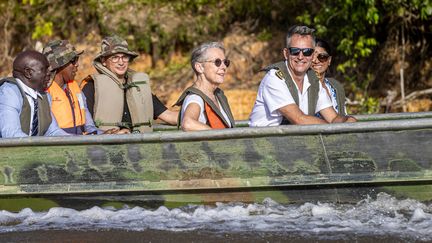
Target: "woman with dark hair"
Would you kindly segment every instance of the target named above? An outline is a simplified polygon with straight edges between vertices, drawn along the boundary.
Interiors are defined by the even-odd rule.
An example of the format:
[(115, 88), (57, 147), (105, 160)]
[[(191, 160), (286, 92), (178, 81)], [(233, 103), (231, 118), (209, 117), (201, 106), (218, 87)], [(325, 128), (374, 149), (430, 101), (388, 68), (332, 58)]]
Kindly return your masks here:
[[(342, 84), (333, 78), (326, 77), (326, 73), (328, 73), (328, 69), (331, 63), (332, 57), (332, 50), (328, 42), (322, 39), (316, 38), (315, 52), (313, 58), (311, 67), (315, 72), (319, 79), (322, 86), (326, 91), (328, 95), (331, 99), (335, 111), (341, 115), (345, 116), (347, 115), (345, 103), (346, 98), (344, 89)], [(320, 113), (317, 113), (316, 116), (320, 117)]]

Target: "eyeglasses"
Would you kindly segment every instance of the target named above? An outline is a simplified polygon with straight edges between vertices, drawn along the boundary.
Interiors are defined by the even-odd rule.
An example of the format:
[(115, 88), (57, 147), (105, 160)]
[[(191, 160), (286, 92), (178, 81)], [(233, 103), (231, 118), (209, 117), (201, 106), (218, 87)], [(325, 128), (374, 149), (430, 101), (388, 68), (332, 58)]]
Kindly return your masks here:
[(47, 70), (48, 74), (46, 75), (49, 75), (49, 80), (53, 80), (56, 74), (56, 70), (52, 70), (50, 67), (48, 71)]
[(130, 56), (126, 55), (120, 56), (115, 55), (117, 56), (112, 56), (108, 58), (112, 61), (110, 62), (117, 63), (121, 60), (120, 59), (124, 62), (129, 62), (130, 60)]
[(304, 56), (310, 56), (314, 53), (314, 49), (312, 48), (303, 48), (289, 47), (288, 50), (289, 48), (290, 55), (296, 56), (300, 54), (300, 52), (302, 52)]
[(78, 63), (79, 57), (80, 56), (75, 56), (74, 58), (70, 60), (70, 64), (71, 62), (74, 66), (75, 65)]
[(214, 60), (203, 61), (206, 62), (210, 62), (214, 63), (216, 67), (220, 67), (222, 63), (223, 62), (226, 67), (229, 67), (230, 65), (230, 61), (229, 59), (225, 59), (223, 60), (219, 58), (218, 58)]
[(317, 59), (321, 62), (325, 62), (329, 59), (330, 55), (326, 53), (321, 53), (317, 55)]

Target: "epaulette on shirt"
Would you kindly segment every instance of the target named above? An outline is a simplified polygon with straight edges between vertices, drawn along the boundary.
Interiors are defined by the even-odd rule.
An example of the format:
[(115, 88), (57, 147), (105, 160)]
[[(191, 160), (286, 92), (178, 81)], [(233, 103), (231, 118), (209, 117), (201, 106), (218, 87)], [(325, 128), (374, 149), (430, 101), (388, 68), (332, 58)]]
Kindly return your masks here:
[(275, 73), (275, 74), (279, 79), (284, 80), (284, 75), (282, 71), (281, 70), (277, 70)]

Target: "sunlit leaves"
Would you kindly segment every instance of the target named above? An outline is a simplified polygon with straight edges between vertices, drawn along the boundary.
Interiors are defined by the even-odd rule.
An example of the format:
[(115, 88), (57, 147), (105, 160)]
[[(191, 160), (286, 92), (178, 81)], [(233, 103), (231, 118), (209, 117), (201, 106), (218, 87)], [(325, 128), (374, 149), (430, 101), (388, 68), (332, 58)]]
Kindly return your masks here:
[(24, 4), (35, 5), (40, 4), (44, 2), (44, 0), (22, 0), (23, 5)]
[(53, 23), (49, 21), (45, 21), (40, 15), (37, 15), (36, 18), (36, 25), (34, 30), (32, 34), (32, 39), (38, 39), (45, 36), (49, 37), (53, 35)]

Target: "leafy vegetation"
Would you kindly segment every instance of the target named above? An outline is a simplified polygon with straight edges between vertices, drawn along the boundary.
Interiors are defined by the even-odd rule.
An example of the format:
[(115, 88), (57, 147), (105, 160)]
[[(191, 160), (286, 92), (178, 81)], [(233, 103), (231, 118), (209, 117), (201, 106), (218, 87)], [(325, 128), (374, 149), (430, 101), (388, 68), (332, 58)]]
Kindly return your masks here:
[[(384, 97), (387, 90), (399, 91), (400, 68), (406, 69), (405, 78), (408, 92), (432, 86), (431, 56), (432, 50), (428, 40), (432, 39), (432, 2), (428, 0), (290, 0), (240, 0), (236, 1), (224, 0), (124, 0), (120, 1), (94, 0), (5, 0), (0, 2), (0, 8), (4, 14), (0, 18), (3, 25), (2, 32), (4, 43), (0, 47), (3, 51), (0, 62), (9, 63), (17, 52), (27, 47), (34, 46), (37, 41), (44, 43), (53, 38), (64, 38), (76, 43), (93, 31), (102, 36), (115, 33), (125, 37), (134, 49), (150, 54), (154, 66), (160, 59), (168, 64), (174, 52), (188, 54), (198, 43), (209, 40), (220, 40), (239, 27), (248, 35), (255, 35), (257, 41), (270, 42), (270, 51), (279, 55), (282, 46), (276, 45), (275, 36), (283, 36), (289, 26), (300, 23), (309, 25), (315, 28), (319, 36), (330, 41), (335, 46), (336, 52), (333, 63), (338, 63), (332, 69), (332, 73), (346, 84), (350, 98), (360, 104), (359, 112), (375, 112), (380, 109), (378, 97)], [(2, 65), (1, 73), (6, 72), (10, 65)], [(276, 60), (264, 60), (263, 63), (268, 64)]]

